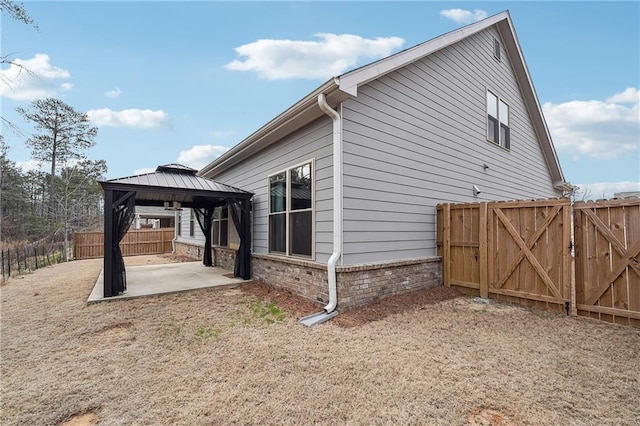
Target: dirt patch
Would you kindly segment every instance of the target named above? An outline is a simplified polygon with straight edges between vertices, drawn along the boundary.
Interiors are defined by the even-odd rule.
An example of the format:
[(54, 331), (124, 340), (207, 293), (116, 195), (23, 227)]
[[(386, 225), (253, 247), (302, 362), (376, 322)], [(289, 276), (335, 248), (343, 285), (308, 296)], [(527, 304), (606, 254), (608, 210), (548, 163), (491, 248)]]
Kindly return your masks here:
[(121, 335), (127, 332), (132, 326), (132, 322), (124, 322), (110, 325), (96, 332), (95, 335), (104, 337), (117, 336)]
[(259, 280), (255, 280), (249, 283), (243, 283), (238, 288), (244, 293), (269, 301), (276, 303), (282, 309), (299, 318), (319, 311), (322, 308), (306, 299), (305, 299), (286, 290), (278, 289)]
[(332, 320), (338, 325), (345, 327), (355, 327), (375, 321), (379, 321), (392, 315), (402, 314), (414, 311), (418, 309), (423, 309), (425, 306), (460, 297), (462, 295), (457, 289), (439, 286), (427, 288), (400, 295), (388, 297), (368, 305), (350, 310), (340, 314)]
[[(428, 305), (460, 297), (462, 294), (454, 288), (438, 287), (432, 287), (382, 299), (369, 305), (341, 312), (338, 316), (331, 320), (332, 324), (346, 328), (359, 326), (386, 318), (392, 315), (410, 312)], [(274, 302), (283, 309), (294, 314), (298, 318), (315, 313), (322, 310), (322, 306), (313, 303), (286, 290), (278, 289), (260, 281), (255, 281), (251, 283), (244, 284), (240, 287), (245, 293)]]
[(153, 255), (128, 256), (124, 258), (125, 264), (126, 267), (133, 266), (138, 266), (150, 264), (178, 263), (187, 262), (193, 262), (198, 260), (186, 256), (170, 253), (166, 253), (168, 254)]
[(498, 411), (486, 408), (478, 408), (468, 415), (466, 419), (469, 426), (517, 426), (517, 424), (506, 415)]
[(98, 421), (98, 416), (93, 413), (84, 413), (73, 416), (68, 420), (61, 423), (60, 426), (95, 426)]

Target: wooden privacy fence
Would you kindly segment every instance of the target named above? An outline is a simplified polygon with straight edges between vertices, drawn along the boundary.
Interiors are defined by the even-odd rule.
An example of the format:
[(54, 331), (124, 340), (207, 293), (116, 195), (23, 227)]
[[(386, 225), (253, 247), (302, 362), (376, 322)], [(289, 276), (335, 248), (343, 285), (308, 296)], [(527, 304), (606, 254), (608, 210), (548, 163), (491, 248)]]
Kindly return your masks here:
[(576, 306), (579, 314), (618, 323), (630, 323), (640, 327), (640, 199), (621, 199), (595, 202), (582, 202), (574, 204), (575, 244), (576, 266), (575, 272), (576, 290)]
[[(563, 310), (567, 312), (625, 324), (640, 325), (640, 265), (637, 260), (640, 249), (640, 199), (581, 203), (572, 206), (569, 199), (551, 199), (547, 200), (443, 204), (437, 206), (437, 234), (438, 254), (443, 257), (443, 276), (445, 285), (458, 287), (466, 293), (553, 310)], [(574, 265), (571, 252), (575, 241), (575, 279), (571, 280)], [(575, 230), (572, 225), (572, 210), (575, 211)], [(572, 230), (575, 235), (572, 243)]]
[[(159, 229), (151, 229), (129, 230), (125, 235), (120, 244), (123, 256), (129, 256), (153, 254), (160, 254), (172, 252), (172, 241), (174, 237), (174, 228), (161, 228)], [(85, 259), (96, 258), (104, 256), (104, 235), (102, 231), (90, 232), (74, 233), (74, 255), (75, 259)]]

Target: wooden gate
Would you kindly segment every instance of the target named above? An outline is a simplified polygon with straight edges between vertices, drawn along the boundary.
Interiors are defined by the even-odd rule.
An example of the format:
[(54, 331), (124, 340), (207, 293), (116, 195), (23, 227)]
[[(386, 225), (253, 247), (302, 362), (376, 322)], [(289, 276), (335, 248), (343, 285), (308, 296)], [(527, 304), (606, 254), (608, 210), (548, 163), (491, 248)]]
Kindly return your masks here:
[(463, 288), (467, 293), (530, 305), (547, 309), (562, 310), (571, 305), (571, 259), (570, 254), (571, 230), (570, 199), (552, 199), (547, 200), (438, 205), (438, 253), (444, 257), (443, 272), (445, 285)]
[(591, 202), (579, 202), (574, 205), (575, 239), (576, 253), (576, 298), (578, 314), (613, 322), (640, 326), (640, 198)]
[[(151, 229), (129, 230), (125, 235), (120, 244), (123, 256), (127, 256), (168, 253), (172, 252), (172, 241), (174, 237), (174, 228), (162, 228), (158, 229)], [(78, 260), (102, 257), (104, 254), (104, 234), (101, 230), (96, 232), (90, 232), (74, 233), (74, 258)]]
[(571, 299), (571, 259), (570, 254), (571, 232), (570, 200), (565, 199), (522, 202), (490, 203), (488, 207), (489, 212), (488, 241), (488, 292), (508, 300), (514, 298), (527, 300), (532, 305), (549, 309), (566, 309)]

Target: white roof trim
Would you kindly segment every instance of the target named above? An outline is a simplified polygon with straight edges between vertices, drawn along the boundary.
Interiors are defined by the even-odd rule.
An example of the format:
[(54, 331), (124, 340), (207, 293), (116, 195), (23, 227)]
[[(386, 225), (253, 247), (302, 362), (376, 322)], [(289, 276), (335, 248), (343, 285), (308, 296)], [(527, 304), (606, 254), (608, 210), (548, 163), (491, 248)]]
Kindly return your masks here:
[[(533, 127), (543, 145), (541, 147), (554, 181), (554, 185), (556, 188), (566, 183), (552, 139), (531, 77), (513, 25), (508, 12), (502, 12), (507, 14), (505, 22), (508, 26), (510, 35), (517, 53), (517, 62), (513, 60), (513, 52), (509, 52), (511, 57), (511, 62), (514, 67), (519, 68), (514, 70), (519, 83), (522, 89), (528, 89), (523, 91), (526, 106), (530, 109), (529, 112), (533, 121)], [(524, 73), (524, 82), (519, 76), (520, 72)], [(499, 24), (498, 30), (504, 38)]]
[(450, 32), (390, 56), (346, 73), (337, 78), (340, 90), (357, 97), (358, 86), (365, 84), (380, 77), (441, 49), (481, 31), (505, 19), (509, 20), (509, 13), (505, 11), (478, 22)]

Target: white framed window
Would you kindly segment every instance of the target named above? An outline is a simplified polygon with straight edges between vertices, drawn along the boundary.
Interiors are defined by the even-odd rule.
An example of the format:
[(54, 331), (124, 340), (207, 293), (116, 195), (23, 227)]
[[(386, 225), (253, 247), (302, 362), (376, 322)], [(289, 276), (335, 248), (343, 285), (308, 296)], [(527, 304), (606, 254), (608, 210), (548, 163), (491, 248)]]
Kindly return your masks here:
[(490, 90), (486, 89), (486, 96), (487, 138), (489, 141), (506, 149), (510, 149), (509, 105), (501, 98)]
[(314, 188), (314, 161), (310, 160), (269, 176), (268, 180), (269, 196), (269, 219), (268, 230), (269, 252), (299, 257), (313, 258), (314, 252), (313, 246)]
[(212, 233), (213, 231), (212, 240), (212, 245), (218, 246), (227, 247), (229, 238), (229, 218), (228, 209), (227, 205), (222, 207), (217, 207), (214, 209), (213, 220)]

